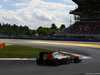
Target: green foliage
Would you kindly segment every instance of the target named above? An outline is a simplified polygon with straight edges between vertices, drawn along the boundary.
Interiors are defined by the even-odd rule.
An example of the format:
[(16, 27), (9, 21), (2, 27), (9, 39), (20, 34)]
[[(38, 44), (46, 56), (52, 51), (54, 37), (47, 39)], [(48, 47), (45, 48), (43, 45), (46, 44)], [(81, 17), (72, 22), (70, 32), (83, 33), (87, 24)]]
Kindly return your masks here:
[(57, 27), (54, 23), (51, 25), (51, 29), (57, 29)]
[(63, 23), (60, 28), (60, 30), (66, 27), (65, 26)]
[(0, 24), (0, 34), (2, 35), (11, 36), (24, 35), (25, 35), (26, 31), (31, 30), (26, 26), (18, 26), (15, 24), (12, 25), (8, 24), (2, 24), (4, 25)]
[[(53, 33), (54, 35), (56, 31), (59, 30), (55, 24), (54, 23), (50, 25), (52, 26), (48, 28), (49, 27), (43, 27), (41, 26), (36, 29), (38, 30), (32, 30), (27, 27), (28, 26), (23, 26), (21, 25), (19, 26), (15, 24), (12, 25), (7, 23), (5, 24), (3, 23), (2, 25), (0, 22), (0, 35), (8, 36), (21, 37), (34, 37), (36, 33), (37, 34), (40, 36), (53, 36)], [(63, 23), (60, 28), (61, 29), (65, 27), (65, 26)]]
[(56, 33), (54, 32), (58, 30), (56, 25), (54, 24), (52, 24), (50, 28), (45, 27), (41, 27), (41, 25), (37, 30), (37, 34), (38, 32), (39, 36), (51, 36)]
[(47, 36), (48, 34), (48, 29), (45, 27), (41, 27), (41, 26), (37, 29), (37, 33), (41, 36)]

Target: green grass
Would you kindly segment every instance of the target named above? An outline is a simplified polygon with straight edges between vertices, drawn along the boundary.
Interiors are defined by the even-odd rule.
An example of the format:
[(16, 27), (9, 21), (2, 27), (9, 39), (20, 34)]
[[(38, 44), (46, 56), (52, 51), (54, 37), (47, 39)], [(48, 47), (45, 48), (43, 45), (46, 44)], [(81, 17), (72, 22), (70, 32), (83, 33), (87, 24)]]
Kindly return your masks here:
[(0, 49), (0, 58), (37, 58), (40, 52), (43, 51), (50, 52), (54, 52), (54, 50), (50, 50), (37, 48), (25, 46), (17, 45), (5, 45), (7, 46), (3, 49)]

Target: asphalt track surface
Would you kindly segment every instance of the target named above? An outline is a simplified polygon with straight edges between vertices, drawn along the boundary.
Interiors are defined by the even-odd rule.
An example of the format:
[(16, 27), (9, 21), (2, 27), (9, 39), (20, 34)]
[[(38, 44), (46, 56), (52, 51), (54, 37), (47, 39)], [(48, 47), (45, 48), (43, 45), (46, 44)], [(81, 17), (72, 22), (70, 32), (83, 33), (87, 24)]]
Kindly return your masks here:
[[(43, 66), (37, 65), (35, 61), (29, 60), (26, 61), (24, 60), (21, 61), (15, 60), (16, 61), (8, 60), (3, 61), (5, 60), (0, 61), (0, 75), (100, 75), (100, 48), (89, 47), (77, 46), (66, 45), (52, 44), (41, 43), (27, 42), (30, 40), (8, 40), (2, 39), (1, 41), (0, 39), (0, 43), (3, 42), (11, 44), (14, 44), (23, 45), (35, 47), (48, 49), (59, 50), (61, 50), (69, 52), (76, 53), (88, 56), (90, 56), (93, 58), (91, 59), (83, 60), (82, 62), (77, 64), (73, 63), (63, 65), (55, 66), (57, 67), (53, 66), (49, 66), (45, 65)], [(66, 43), (64, 42), (70, 43), (85, 44), (89, 44), (100, 45), (100, 42), (81, 42), (65, 41), (54, 41), (57, 42), (61, 42)]]

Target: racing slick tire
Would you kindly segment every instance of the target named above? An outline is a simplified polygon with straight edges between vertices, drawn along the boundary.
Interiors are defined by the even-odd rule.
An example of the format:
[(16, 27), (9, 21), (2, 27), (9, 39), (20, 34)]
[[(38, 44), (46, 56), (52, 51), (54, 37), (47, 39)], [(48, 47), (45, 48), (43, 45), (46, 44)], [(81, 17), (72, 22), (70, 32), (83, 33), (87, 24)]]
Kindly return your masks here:
[(58, 65), (58, 59), (52, 59), (51, 61), (51, 65), (56, 66)]
[(79, 63), (79, 61), (80, 61), (78, 56), (75, 56), (74, 59), (74, 63)]
[(36, 62), (38, 65), (42, 65), (43, 64), (39, 59), (38, 57), (36, 60)]

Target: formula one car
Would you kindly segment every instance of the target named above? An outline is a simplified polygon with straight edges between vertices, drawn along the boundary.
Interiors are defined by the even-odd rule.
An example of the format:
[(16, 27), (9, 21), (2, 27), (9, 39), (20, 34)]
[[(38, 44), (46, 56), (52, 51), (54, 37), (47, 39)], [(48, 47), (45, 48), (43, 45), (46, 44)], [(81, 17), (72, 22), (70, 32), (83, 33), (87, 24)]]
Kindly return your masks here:
[(67, 55), (65, 55), (60, 51), (56, 52), (53, 52), (55, 53), (49, 52), (40, 52), (40, 53), (36, 61), (38, 63), (36, 64), (43, 65), (44, 64), (56, 66), (59, 64), (69, 64), (71, 62), (78, 63), (82, 61), (83, 60), (80, 60), (78, 56), (74, 56), (74, 57)]

